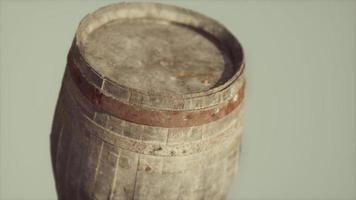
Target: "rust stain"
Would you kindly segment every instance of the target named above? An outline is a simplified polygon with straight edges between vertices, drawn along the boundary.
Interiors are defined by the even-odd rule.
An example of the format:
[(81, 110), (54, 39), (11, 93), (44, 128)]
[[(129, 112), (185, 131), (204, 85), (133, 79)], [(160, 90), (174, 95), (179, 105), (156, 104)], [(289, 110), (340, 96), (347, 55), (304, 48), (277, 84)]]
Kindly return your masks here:
[(203, 83), (206, 87), (209, 83), (208, 80), (204, 80)]
[(190, 77), (194, 75), (191, 73), (186, 72), (182, 71), (182, 72), (177, 73), (177, 77)]
[(149, 166), (146, 166), (145, 168), (145, 172), (146, 170), (147, 172), (152, 170), (151, 169)]

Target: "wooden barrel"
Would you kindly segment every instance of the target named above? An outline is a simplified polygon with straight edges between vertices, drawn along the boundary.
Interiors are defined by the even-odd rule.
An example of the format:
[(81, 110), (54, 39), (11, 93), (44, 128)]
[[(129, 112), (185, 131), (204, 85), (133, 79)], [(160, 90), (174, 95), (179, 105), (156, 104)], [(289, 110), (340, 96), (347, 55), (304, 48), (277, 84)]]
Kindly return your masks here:
[(59, 199), (131, 199), (166, 200), (225, 199), (237, 165), (241, 132), (242, 105), (244, 96), (243, 55), (241, 46), (232, 34), (222, 25), (210, 18), (189, 10), (167, 5), (148, 3), (124, 3), (106, 6), (86, 16), (80, 23), (70, 50), (52, 127), (51, 140), (52, 160), (57, 190)]

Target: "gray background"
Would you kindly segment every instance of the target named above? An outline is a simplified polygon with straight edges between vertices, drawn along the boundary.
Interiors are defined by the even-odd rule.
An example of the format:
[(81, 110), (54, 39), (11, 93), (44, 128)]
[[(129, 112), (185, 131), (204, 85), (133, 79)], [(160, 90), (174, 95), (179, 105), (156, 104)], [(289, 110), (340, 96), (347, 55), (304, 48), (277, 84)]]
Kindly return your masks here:
[[(246, 70), (247, 76), (246, 120), (241, 161), (239, 175), (233, 186), (229, 199), (269, 199), (273, 200), (304, 199), (356, 199), (356, 106), (356, 1), (324, 1), (320, 0), (304, 1), (283, 1), (277, 0), (255, 1), (166, 1), (166, 3), (179, 5), (199, 11), (218, 20), (224, 24), (238, 37), (245, 49), (247, 66)], [(0, 126), (0, 199), (56, 199), (50, 161), (49, 138), (52, 117), (66, 61), (66, 55), (80, 19), (89, 12), (111, 2), (105, 1), (84, 2), (78, 1), (0, 1), (0, 79), (1, 83)]]

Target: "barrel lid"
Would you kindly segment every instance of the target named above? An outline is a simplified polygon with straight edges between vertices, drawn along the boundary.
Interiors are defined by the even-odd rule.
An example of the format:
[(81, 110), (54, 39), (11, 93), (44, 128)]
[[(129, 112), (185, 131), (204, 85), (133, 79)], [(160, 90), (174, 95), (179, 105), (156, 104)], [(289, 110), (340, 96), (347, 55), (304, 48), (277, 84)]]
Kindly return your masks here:
[(177, 94), (185, 94), (206, 91), (223, 83), (232, 77), (233, 73), (233, 66), (228, 56), (226, 56), (226, 49), (217, 42), (208, 34), (193, 29), (188, 26), (151, 19), (125, 19), (123, 20), (116, 20), (106, 23), (89, 34), (86, 42), (83, 48), (85, 58), (91, 66), (101, 74), (117, 83), (134, 89), (156, 93)]
[(122, 86), (150, 93), (167, 94), (188, 94), (206, 91), (226, 83), (239, 69), (242, 62), (242, 51), (234, 52), (238, 63), (232, 57), (231, 49), (226, 45), (223, 37), (229, 33), (221, 24), (211, 19), (186, 9), (166, 5), (150, 3), (124, 3), (111, 5), (100, 9), (84, 18), (77, 32), (77, 40), (84, 58), (93, 69), (103, 76)]
[[(215, 105), (234, 97), (242, 83), (237, 81), (242, 73), (243, 67), (243, 54), (241, 46), (234, 36), (222, 25), (216, 21), (193, 11), (175, 6), (153, 3), (118, 3), (101, 8), (85, 17), (81, 22), (77, 30), (72, 52), (78, 51), (78, 54), (72, 53), (77, 66), (85, 75), (87, 80), (103, 92), (122, 100), (134, 104), (163, 109), (197, 109)], [(175, 103), (169, 100), (178, 99)], [(89, 69), (90, 73), (83, 72)], [(162, 100), (156, 101), (157, 97)]]

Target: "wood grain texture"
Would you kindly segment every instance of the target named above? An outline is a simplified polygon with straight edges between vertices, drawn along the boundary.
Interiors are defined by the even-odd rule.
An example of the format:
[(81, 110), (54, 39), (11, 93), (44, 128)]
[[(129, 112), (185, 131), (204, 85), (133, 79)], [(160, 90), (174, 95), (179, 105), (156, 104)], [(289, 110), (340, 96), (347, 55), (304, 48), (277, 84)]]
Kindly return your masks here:
[[(225, 199), (230, 185), (237, 168), (242, 129), (244, 89), (243, 62), (242, 50), (236, 39), (221, 25), (213, 20), (191, 11), (175, 7), (158, 4), (116, 4), (103, 8), (87, 16), (81, 23), (68, 56), (68, 61), (54, 117), (51, 138), (52, 161), (59, 199), (100, 199), (123, 200), (127, 199), (152, 200), (160, 199), (169, 200)], [(95, 66), (96, 61), (86, 62), (85, 43), (94, 30), (112, 20), (139, 19), (141, 24), (148, 17), (159, 21), (166, 20), (170, 23), (184, 24), (198, 30), (195, 34), (207, 33), (217, 41), (214, 45), (222, 45), (225, 52), (220, 52), (231, 61), (230, 72), (222, 77), (221, 82), (210, 88), (203, 82), (204, 87), (200, 88), (196, 85), (189, 85), (200, 76), (190, 76), (186, 86), (184, 82), (157, 90), (147, 91), (139, 85), (133, 87), (134, 82), (122, 84), (134, 75), (120, 67), (108, 68)], [(113, 78), (113, 74), (124, 74), (125, 79)], [(114, 66), (119, 66), (123, 58), (121, 54)], [(185, 64), (193, 62), (195, 56), (191, 56)], [(217, 82), (216, 71), (210, 80)], [(174, 87), (186, 88), (181, 90), (174, 93)], [(201, 65), (197, 71), (209, 69)], [(117, 31), (118, 27), (106, 29)], [(195, 73), (194, 65), (190, 71)], [(169, 28), (171, 35), (174, 28)], [(147, 48), (155, 43), (148, 43)], [(225, 67), (220, 65), (220, 70)]]

